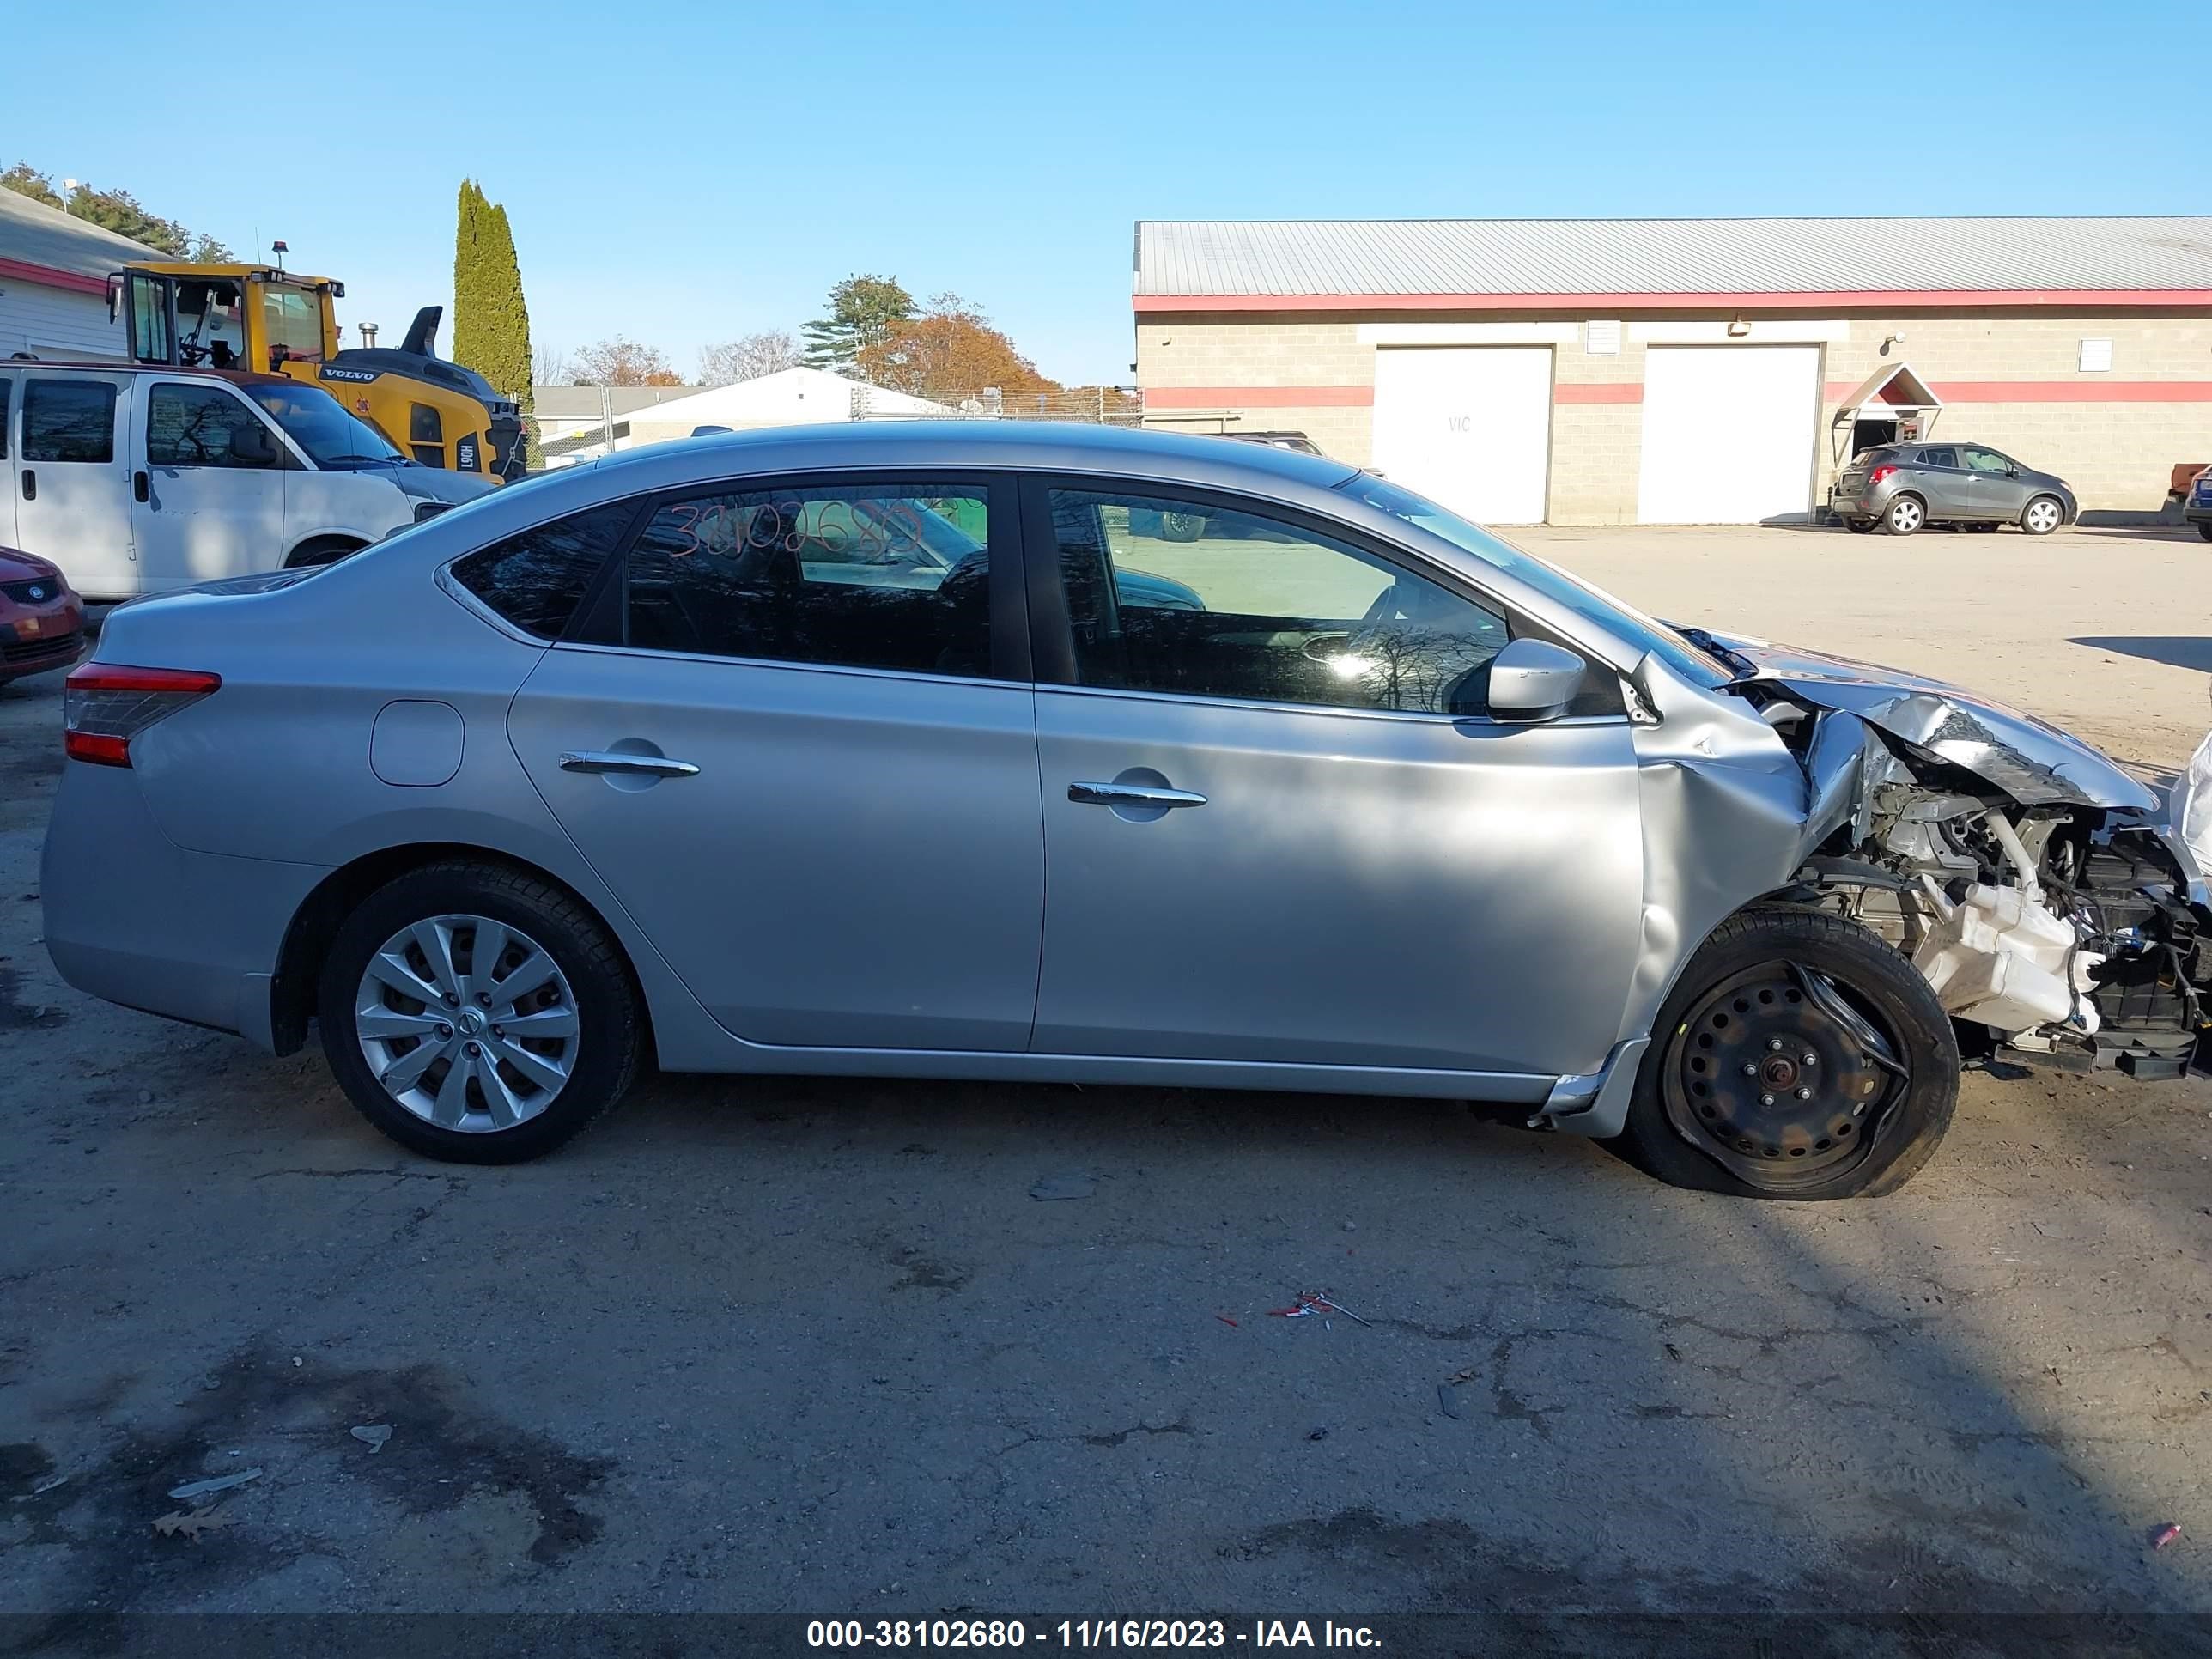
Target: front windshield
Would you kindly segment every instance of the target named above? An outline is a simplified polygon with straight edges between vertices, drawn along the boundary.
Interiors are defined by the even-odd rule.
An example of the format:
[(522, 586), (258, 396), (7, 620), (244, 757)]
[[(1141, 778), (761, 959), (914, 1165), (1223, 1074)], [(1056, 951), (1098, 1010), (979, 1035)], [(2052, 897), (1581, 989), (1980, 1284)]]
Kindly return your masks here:
[(1571, 611), (1659, 654), (1677, 673), (1710, 690), (1734, 678), (1729, 665), (1678, 631), (1545, 561), (1516, 548), (1483, 528), (1411, 490), (1363, 471), (1340, 486), (1343, 493), (1439, 538), (1509, 574)]
[(407, 459), (376, 427), (350, 413), (330, 394), (317, 387), (289, 382), (251, 384), (243, 388), (319, 466), (340, 471), (368, 465), (407, 465)]

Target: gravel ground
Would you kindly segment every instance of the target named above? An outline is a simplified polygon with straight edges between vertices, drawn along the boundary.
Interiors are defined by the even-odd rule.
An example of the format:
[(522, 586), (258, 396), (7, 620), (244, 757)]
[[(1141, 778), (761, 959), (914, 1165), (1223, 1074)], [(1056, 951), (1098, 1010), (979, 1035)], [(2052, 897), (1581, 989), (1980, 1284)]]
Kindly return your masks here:
[[(239, 1042), (91, 1002), (58, 984), (42, 950), (36, 857), (58, 763), (58, 676), (0, 690), (0, 1647), (94, 1647), (85, 1611), (515, 1610), (1024, 1614), (1740, 1612), (1779, 1607), (1928, 1615), (2212, 1612), (2211, 1088), (2022, 1072), (1969, 1075), (1950, 1141), (1905, 1194), (1863, 1206), (1753, 1206), (1661, 1188), (1582, 1140), (1521, 1134), (1432, 1103), (1119, 1090), (708, 1079), (653, 1080), (601, 1129), (534, 1167), (460, 1171), (404, 1156), (354, 1116), (316, 1054), (272, 1061)], [(2206, 552), (2157, 535), (1819, 539), (1806, 532), (1575, 532), (1524, 536), (1633, 599), (1677, 615), (1941, 669), (2154, 759), (2180, 759), (2205, 719), (2202, 675), (2158, 662), (2205, 643), (2164, 637), (2204, 615)], [(198, 1538), (156, 1532), (179, 1482), (252, 1468)], [(1314, 1289), (1362, 1316), (1270, 1317)], [(1042, 1203), (1030, 1188), (1066, 1174), (1089, 1196)], [(1924, 598), (1885, 597), (1910, 572)]]

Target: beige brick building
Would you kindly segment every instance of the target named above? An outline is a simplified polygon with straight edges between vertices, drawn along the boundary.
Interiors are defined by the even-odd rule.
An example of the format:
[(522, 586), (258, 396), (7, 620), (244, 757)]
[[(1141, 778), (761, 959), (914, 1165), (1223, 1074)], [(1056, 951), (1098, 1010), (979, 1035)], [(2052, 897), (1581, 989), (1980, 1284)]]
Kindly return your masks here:
[(2212, 461), (2212, 218), (2094, 219), (1219, 222), (1147, 222), (1137, 227), (1136, 372), (1151, 425), (1194, 431), (1302, 430), (1330, 455), (1382, 471), (1488, 522), (1784, 522), (1820, 509), (1838, 464), (1872, 442), (1917, 436), (1982, 443), (2069, 481), (2086, 514), (2156, 513), (2177, 463)]

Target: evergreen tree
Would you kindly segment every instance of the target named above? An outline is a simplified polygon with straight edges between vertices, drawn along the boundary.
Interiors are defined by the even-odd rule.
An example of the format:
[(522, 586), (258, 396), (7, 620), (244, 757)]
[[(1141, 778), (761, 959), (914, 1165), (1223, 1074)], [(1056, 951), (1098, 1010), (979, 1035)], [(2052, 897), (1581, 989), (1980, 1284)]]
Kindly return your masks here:
[(898, 325), (915, 315), (913, 297), (894, 279), (886, 276), (856, 275), (836, 284), (830, 292), (830, 316), (802, 325), (805, 346), (802, 362), (807, 366), (849, 374), (858, 366), (866, 371), (862, 354), (881, 344)]
[(192, 234), (183, 223), (152, 213), (126, 190), (102, 191), (80, 182), (64, 200), (51, 178), (22, 161), (0, 172), (0, 185), (147, 246), (173, 258), (187, 258), (204, 263), (228, 263), (235, 258), (229, 248), (219, 240), (205, 233)]
[(503, 206), (489, 203), (474, 180), (463, 180), (459, 194), (454, 284), (453, 361), (482, 374), (495, 390), (517, 402), (528, 437), (527, 460), (534, 467), (540, 460), (535, 435), (529, 321), (509, 221)]

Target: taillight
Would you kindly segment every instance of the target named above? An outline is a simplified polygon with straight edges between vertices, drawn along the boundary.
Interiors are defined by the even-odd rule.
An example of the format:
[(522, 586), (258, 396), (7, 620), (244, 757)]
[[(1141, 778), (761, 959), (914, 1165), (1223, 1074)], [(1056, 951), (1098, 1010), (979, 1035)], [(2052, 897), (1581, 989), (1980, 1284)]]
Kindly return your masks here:
[(1899, 468), (1893, 465), (1878, 465), (1869, 473), (1867, 483), (1870, 485), (1877, 485), (1897, 472)]
[(118, 665), (95, 662), (79, 666), (68, 676), (64, 687), (65, 753), (69, 758), (100, 764), (130, 767), (129, 743), (133, 737), (221, 687), (220, 675), (200, 672)]

